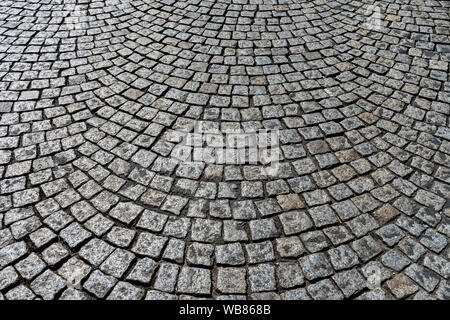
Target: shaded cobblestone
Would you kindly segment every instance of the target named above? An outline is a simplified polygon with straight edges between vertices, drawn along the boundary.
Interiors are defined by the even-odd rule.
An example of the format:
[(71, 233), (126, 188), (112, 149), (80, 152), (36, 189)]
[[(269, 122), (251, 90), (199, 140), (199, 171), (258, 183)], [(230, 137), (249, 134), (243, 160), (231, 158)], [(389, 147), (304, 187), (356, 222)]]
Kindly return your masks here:
[[(0, 10), (0, 299), (17, 300), (40, 299), (82, 300), (89, 299), (372, 299), (449, 299), (450, 217), (449, 203), (450, 123), (450, 64), (449, 7), (445, 1), (418, 1), (226, 0), (208, 1), (186, 0), (104, 0), (92, 1), (2, 0)], [(242, 162), (236, 149), (218, 149), (224, 133), (251, 133), (261, 129), (278, 131), (277, 141), (269, 141), (281, 151), (275, 172), (269, 171), (266, 161)], [(380, 27), (369, 23), (371, 4), (381, 10)], [(246, 152), (244, 138), (226, 142)]]

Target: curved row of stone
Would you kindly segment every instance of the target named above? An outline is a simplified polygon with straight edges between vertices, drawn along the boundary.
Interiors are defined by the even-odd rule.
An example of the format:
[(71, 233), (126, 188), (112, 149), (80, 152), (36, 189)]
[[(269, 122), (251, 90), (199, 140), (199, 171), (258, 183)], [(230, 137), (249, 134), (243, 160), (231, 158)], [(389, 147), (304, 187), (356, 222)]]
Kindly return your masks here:
[[(366, 22), (370, 3), (339, 1), (109, 1), (48, 1), (6, 1), (0, 5), (0, 90), (0, 194), (0, 279), (6, 279), (0, 290), (8, 299), (21, 298), (172, 298), (179, 297), (319, 299), (360, 298), (448, 297), (448, 156), (450, 152), (448, 124), (450, 93), (448, 77), (450, 55), (448, 9), (443, 2), (378, 1), (384, 17), (378, 30)], [(277, 175), (265, 175), (262, 164), (181, 162), (173, 154), (182, 137), (195, 138), (194, 126), (199, 124), (207, 133), (250, 132), (262, 129), (279, 131), (281, 157)]]

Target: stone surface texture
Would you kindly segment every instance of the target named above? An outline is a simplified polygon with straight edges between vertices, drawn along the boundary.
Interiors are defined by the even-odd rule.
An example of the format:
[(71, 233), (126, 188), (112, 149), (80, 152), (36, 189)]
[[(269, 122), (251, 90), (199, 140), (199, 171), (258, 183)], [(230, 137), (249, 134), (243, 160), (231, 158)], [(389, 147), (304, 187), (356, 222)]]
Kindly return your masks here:
[[(450, 1), (440, 0), (330, 0), (1, 0), (0, 5), (0, 298), (9, 299), (186, 299), (194, 298), (347, 299), (449, 299), (450, 265), (450, 127)], [(182, 136), (192, 132), (196, 123), (206, 130), (253, 132), (260, 129), (279, 130), (281, 153), (279, 168), (275, 175), (263, 175), (262, 164), (187, 162), (172, 157)]]

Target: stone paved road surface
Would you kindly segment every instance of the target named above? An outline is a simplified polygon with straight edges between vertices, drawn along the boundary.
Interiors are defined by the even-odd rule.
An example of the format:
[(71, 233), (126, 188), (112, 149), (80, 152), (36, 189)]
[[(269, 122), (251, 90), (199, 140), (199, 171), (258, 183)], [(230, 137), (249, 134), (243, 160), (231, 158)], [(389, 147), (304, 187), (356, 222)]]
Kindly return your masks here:
[[(0, 299), (185, 299), (192, 298), (239, 299), (450, 299), (449, 235), (450, 95), (450, 5), (449, 1), (389, 0), (380, 1), (270, 0), (1, 0), (0, 5)], [(262, 164), (183, 162), (172, 156), (184, 132), (191, 132), (195, 123), (215, 132), (278, 130), (282, 156), (276, 175), (265, 174)]]

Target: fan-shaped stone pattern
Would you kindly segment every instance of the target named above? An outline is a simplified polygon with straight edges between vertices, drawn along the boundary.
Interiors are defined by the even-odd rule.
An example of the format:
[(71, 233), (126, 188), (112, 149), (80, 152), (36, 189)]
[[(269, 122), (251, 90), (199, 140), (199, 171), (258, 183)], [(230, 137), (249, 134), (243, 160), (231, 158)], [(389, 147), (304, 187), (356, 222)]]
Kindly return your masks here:
[[(160, 299), (181, 298), (357, 299), (449, 298), (449, 132), (450, 85), (448, 79), (450, 55), (449, 8), (447, 1), (376, 1), (382, 20), (379, 26), (373, 18), (375, 1), (297, 1), (235, 0), (207, 1), (93, 0), (37, 0), (29, 1), (1, 1), (0, 10), (0, 299)], [(186, 163), (173, 158), (174, 148), (197, 124), (215, 132), (269, 130), (279, 130), (282, 157), (277, 175), (264, 175), (260, 164)]]

